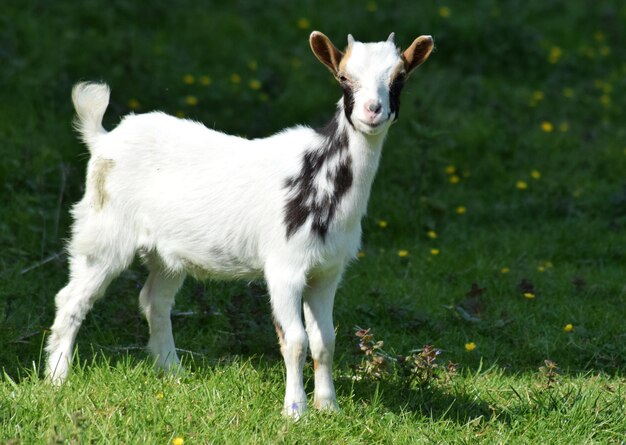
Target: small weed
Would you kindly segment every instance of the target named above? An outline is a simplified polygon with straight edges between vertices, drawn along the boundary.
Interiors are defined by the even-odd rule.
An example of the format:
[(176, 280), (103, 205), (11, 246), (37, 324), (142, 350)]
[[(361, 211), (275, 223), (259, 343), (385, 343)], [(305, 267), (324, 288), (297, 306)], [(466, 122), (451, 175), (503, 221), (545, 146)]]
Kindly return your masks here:
[(389, 358), (382, 348), (385, 342), (381, 341), (375, 341), (374, 337), (370, 329), (358, 329), (355, 334), (359, 341), (359, 349), (364, 355), (363, 359), (356, 369), (355, 380), (360, 380), (364, 378), (368, 378), (372, 380), (377, 380), (381, 379), (388, 374), (388, 368)]
[(546, 359), (544, 362), (544, 366), (541, 366), (539, 369), (540, 374), (544, 377), (545, 384), (545, 388), (548, 389), (552, 388), (556, 384), (558, 383), (558, 367), (556, 363), (550, 360)]
[(431, 345), (425, 345), (422, 349), (418, 350), (406, 357), (403, 361), (404, 365), (408, 370), (408, 372), (406, 372), (407, 382), (410, 386), (415, 383), (419, 386), (426, 386), (436, 379), (439, 372), (439, 366), (437, 362), (436, 364), (437, 358), (442, 352)]
[(418, 386), (423, 388), (442, 378), (445, 382), (449, 382), (457, 373), (457, 365), (451, 362), (441, 367), (437, 360), (442, 351), (431, 345), (426, 345), (419, 349), (412, 352), (408, 355), (400, 355), (392, 356), (383, 350), (384, 340), (376, 341), (370, 329), (364, 329), (358, 328), (354, 335), (359, 339), (359, 348), (363, 355), (355, 373), (355, 380), (361, 380), (365, 379), (376, 380), (388, 379), (398, 381), (406, 387)]

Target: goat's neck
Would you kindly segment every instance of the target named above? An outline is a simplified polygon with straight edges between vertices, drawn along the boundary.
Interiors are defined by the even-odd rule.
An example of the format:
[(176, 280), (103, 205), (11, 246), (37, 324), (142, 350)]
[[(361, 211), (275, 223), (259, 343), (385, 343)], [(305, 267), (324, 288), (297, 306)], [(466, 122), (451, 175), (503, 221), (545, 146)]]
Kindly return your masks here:
[(380, 134), (376, 135), (368, 135), (356, 130), (346, 117), (340, 103), (340, 109), (338, 114), (339, 128), (343, 128), (347, 135), (348, 143), (348, 150), (352, 159), (353, 189), (350, 197), (343, 203), (345, 207), (342, 212), (348, 223), (359, 221), (366, 212), (371, 189), (378, 167), (384, 142), (387, 134), (386, 130)]

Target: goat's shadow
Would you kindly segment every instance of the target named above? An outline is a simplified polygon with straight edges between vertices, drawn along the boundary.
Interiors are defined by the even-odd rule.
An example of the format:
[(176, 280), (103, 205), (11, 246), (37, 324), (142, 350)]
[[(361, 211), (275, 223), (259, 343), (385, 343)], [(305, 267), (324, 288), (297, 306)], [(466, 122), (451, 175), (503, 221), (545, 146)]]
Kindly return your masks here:
[(465, 424), (476, 419), (503, 418), (495, 412), (490, 404), (473, 394), (469, 393), (466, 388), (458, 385), (434, 383), (429, 385), (414, 387), (410, 387), (403, 383), (389, 380), (371, 381), (366, 380), (356, 381), (348, 376), (338, 378), (335, 382), (338, 395), (349, 395), (354, 401), (370, 405), (380, 405), (386, 410), (396, 414), (409, 412), (436, 420), (446, 419), (461, 424)]

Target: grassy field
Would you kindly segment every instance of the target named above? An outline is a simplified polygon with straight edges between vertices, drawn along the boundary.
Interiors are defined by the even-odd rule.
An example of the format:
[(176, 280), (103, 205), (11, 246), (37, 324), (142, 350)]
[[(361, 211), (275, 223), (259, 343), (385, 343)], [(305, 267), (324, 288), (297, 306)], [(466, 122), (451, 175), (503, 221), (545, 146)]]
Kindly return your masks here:
[[(200, 443), (624, 443), (626, 439), (626, 330), (624, 322), (626, 303), (626, 51), (626, 3), (578, 0), (395, 2), (381, 0), (334, 2), (204, 2), (185, 0), (149, 5), (119, 0), (56, 1), (4, 1), (0, 21), (0, 362), (0, 443)], [(438, 49), (408, 82), (399, 121), (390, 132), (364, 224), (363, 252), (347, 273), (334, 310), (338, 336), (335, 370), (340, 414), (311, 413), (296, 423), (281, 417), (284, 374), (264, 284), (187, 282), (178, 297), (173, 319), (174, 333), (188, 372), (177, 381), (154, 373), (144, 349), (149, 330), (137, 307), (137, 295), (147, 273), (138, 262), (118, 279), (84, 322), (77, 343), (78, 362), (70, 383), (55, 391), (41, 380), (42, 346), (54, 315), (54, 296), (68, 278), (62, 244), (70, 229), (69, 206), (81, 197), (87, 151), (71, 129), (70, 88), (78, 80), (105, 80), (114, 91), (104, 125), (111, 129), (125, 113), (158, 109), (236, 134), (259, 138), (300, 122), (318, 126), (330, 118), (341, 90), (310, 52), (307, 35), (316, 28), (342, 46), (348, 32), (363, 41), (384, 39), (394, 30), (402, 47), (421, 34), (433, 34)], [(355, 330), (365, 328), (385, 344), (377, 352), (389, 366), (379, 379), (364, 371)], [(441, 351), (434, 364), (417, 366), (417, 372), (432, 371), (437, 378), (406, 378), (411, 369), (394, 364), (397, 356), (414, 354), (428, 344)], [(308, 365), (304, 375), (312, 392), (312, 369)]]

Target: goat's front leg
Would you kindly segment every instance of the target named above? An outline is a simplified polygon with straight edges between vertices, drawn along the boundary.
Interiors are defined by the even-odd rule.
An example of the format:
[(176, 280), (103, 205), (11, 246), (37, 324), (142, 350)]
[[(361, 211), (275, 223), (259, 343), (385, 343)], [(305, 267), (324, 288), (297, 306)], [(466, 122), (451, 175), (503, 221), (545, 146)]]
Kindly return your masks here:
[(335, 344), (335, 334), (333, 322), (333, 306), (335, 293), (341, 277), (341, 270), (336, 270), (319, 277), (313, 277), (304, 293), (304, 314), (314, 367), (315, 386), (314, 399), (314, 406), (319, 409), (338, 410), (332, 375), (334, 348)]
[(266, 278), (270, 294), (275, 326), (279, 339), (280, 345), (286, 368), (286, 387), (283, 414), (298, 419), (307, 409), (307, 399), (303, 384), (303, 369), (307, 351), (307, 336), (302, 321), (301, 313), (302, 295), (306, 280), (304, 271), (295, 269), (292, 265), (281, 263), (266, 266)]

